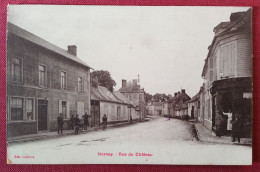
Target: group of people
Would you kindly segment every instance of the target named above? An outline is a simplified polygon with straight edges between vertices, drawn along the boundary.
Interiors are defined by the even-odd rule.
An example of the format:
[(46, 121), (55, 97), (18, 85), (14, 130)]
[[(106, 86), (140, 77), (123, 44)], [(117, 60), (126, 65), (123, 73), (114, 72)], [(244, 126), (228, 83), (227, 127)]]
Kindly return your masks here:
[[(78, 134), (80, 125), (80, 120), (78, 115), (77, 113), (75, 118), (74, 115), (72, 115), (68, 122), (70, 129), (75, 130), (75, 134)], [(63, 123), (64, 125), (62, 113), (60, 113), (57, 119), (58, 127), (58, 134), (63, 134)], [(89, 119), (90, 117), (87, 112), (82, 116), (83, 120), (83, 131), (86, 130), (89, 125)], [(107, 116), (105, 113), (102, 119), (103, 127), (103, 131), (106, 128), (107, 124)]]
[[(238, 143), (240, 143), (241, 134), (242, 130), (243, 123), (241, 114), (237, 113), (233, 114), (232, 113), (230, 109), (229, 112), (225, 113), (224, 111), (221, 112), (216, 114), (215, 119), (216, 132), (216, 136), (221, 137), (222, 134), (225, 130), (229, 132), (231, 131), (232, 137), (232, 142), (235, 142), (237, 137)], [(226, 127), (225, 129), (222, 127)]]

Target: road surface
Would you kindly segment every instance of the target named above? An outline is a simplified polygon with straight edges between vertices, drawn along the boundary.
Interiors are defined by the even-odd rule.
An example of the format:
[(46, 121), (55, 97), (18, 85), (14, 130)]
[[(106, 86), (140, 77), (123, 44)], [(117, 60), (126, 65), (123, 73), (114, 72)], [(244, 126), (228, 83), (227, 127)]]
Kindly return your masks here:
[(86, 134), (64, 136), (53, 139), (43, 140), (17, 144), (9, 145), (7, 149), (8, 153), (9, 162), (16, 164), (208, 164), (250, 164), (252, 160), (252, 148), (248, 146), (201, 143), (193, 139), (191, 132), (191, 123), (175, 119), (167, 120), (167, 118), (158, 118), (148, 121), (117, 128), (109, 128), (104, 131), (93, 131)]

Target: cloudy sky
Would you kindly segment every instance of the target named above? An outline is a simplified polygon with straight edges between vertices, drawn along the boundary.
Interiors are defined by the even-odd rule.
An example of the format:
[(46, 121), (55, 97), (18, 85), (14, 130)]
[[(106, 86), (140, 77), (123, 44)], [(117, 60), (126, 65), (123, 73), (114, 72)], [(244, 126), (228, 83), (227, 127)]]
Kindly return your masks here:
[(68, 45), (76, 45), (78, 49), (78, 57), (80, 58), (96, 70), (108, 70), (111, 74), (112, 78), (117, 82), (116, 90), (121, 87), (121, 80), (125, 79), (129, 80), (137, 78), (138, 74), (140, 75), (140, 82), (145, 91), (152, 94), (158, 93), (173, 94), (183, 88), (192, 97), (197, 93), (203, 82), (201, 75), (205, 59), (208, 52), (208, 46), (210, 45), (214, 35), (213, 28), (221, 22), (225, 21), (229, 21), (229, 17), (232, 12), (245, 11), (249, 7), (168, 7), (112, 6), (68, 6), (12, 5), (8, 7), (8, 21), (21, 27), (66, 50)]

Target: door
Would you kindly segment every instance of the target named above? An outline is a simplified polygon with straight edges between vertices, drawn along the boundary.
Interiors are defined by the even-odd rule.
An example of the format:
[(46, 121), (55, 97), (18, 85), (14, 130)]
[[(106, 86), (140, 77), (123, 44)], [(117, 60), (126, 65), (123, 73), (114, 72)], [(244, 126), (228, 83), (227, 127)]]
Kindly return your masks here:
[(192, 106), (191, 115), (191, 119), (194, 119), (194, 106)]
[(38, 100), (38, 119), (37, 117), (38, 121), (38, 131), (42, 131), (47, 130), (47, 114), (48, 104), (48, 100)]

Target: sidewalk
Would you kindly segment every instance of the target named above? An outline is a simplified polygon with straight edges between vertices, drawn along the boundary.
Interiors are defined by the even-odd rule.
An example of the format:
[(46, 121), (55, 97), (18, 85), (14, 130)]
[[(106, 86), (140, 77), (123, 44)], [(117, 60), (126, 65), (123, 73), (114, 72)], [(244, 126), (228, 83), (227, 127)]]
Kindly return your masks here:
[[(52, 132), (45, 132), (36, 134), (19, 136), (15, 137), (8, 138), (7, 141), (8, 144), (21, 143), (33, 141), (40, 140), (44, 140), (58, 137), (62, 137), (70, 135), (74, 135), (74, 130), (65, 130), (62, 132), (64, 133), (59, 135), (57, 132), (58, 131)], [(120, 127), (122, 126), (131, 125), (136, 123), (139, 121), (133, 121), (132, 123), (126, 122), (116, 123), (112, 124), (108, 124), (107, 127), (108, 128)], [(88, 133), (94, 131), (102, 130), (102, 124), (101, 126), (95, 127), (88, 127), (88, 129), (84, 131), (80, 129), (79, 131), (79, 135), (81, 134)], [(145, 119), (146, 121), (152, 119)]]
[(214, 135), (200, 123), (194, 123), (195, 127), (197, 131), (198, 137), (201, 142), (213, 143), (222, 144), (240, 145), (248, 145), (246, 146), (252, 145), (252, 138), (241, 138), (240, 141), (241, 143), (236, 142), (232, 142), (232, 138), (227, 136), (222, 136), (219, 138)]

